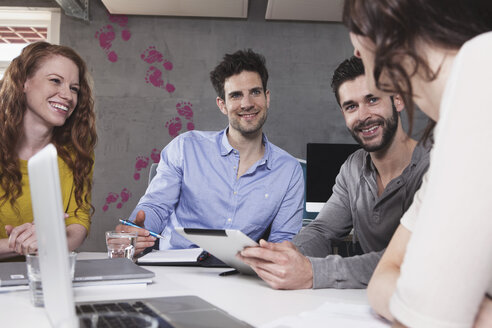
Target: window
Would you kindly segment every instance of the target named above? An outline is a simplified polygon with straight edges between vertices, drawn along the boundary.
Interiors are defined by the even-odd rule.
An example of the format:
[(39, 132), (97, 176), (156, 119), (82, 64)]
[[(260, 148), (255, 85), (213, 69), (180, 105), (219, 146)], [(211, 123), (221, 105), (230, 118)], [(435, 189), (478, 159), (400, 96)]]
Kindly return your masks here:
[(60, 26), (60, 8), (54, 8), (0, 7), (0, 79), (5, 71), (12, 59), (19, 55), (22, 49), (30, 43), (45, 40), (51, 43), (59, 44)]

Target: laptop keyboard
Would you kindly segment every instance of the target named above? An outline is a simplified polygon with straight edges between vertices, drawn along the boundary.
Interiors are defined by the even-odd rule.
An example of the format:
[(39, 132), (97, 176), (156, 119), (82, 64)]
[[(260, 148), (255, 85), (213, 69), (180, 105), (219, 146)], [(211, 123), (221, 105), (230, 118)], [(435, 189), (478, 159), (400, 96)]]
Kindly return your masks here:
[[(76, 313), (79, 315), (89, 313), (106, 313), (110, 312), (112, 313), (119, 312), (117, 313), (125, 312), (146, 314), (157, 319), (159, 324), (158, 328), (173, 328), (172, 325), (160, 316), (144, 303), (140, 301), (136, 301), (134, 302), (118, 302), (104, 303), (86, 304), (76, 305)], [(97, 328), (139, 328), (136, 324), (127, 320), (122, 320), (116, 317), (112, 317), (106, 321), (106, 317), (98, 323)], [(90, 321), (85, 324), (90, 326)]]

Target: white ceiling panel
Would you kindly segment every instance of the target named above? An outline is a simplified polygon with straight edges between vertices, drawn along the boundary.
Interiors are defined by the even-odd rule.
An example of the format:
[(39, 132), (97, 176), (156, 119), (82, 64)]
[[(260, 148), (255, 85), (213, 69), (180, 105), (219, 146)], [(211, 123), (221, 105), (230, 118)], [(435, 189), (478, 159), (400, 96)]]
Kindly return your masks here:
[(101, 0), (111, 14), (142, 15), (186, 16), (207, 17), (247, 18), (248, 6), (248, 0)]
[(340, 22), (342, 18), (343, 4), (343, 0), (268, 0), (268, 4), (265, 18), (268, 20), (290, 20), (313, 21), (327, 21)]

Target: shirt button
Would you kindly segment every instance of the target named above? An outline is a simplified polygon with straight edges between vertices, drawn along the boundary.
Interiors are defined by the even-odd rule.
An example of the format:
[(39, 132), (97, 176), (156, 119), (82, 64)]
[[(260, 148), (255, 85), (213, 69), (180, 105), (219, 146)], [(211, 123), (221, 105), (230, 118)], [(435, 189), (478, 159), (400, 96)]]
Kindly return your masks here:
[(230, 218), (228, 218), (227, 221), (230, 222), (233, 220)]
[(237, 191), (234, 191), (234, 195), (238, 194), (237, 193)]

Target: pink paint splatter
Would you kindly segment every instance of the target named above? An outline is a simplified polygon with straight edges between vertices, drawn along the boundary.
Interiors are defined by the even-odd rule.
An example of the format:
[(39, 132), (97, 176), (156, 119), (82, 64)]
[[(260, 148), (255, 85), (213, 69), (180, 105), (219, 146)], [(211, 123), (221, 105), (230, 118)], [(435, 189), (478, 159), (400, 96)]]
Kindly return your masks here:
[(114, 15), (107, 12), (109, 19), (112, 23), (115, 23), (122, 27), (126, 27), (126, 26), (128, 22), (128, 17), (125, 15)]
[(160, 151), (158, 149), (154, 148), (154, 150), (153, 148), (150, 156), (154, 163), (158, 163), (160, 160)]
[(182, 128), (182, 126), (181, 119), (178, 117), (176, 117), (166, 122), (165, 126), (168, 130), (170, 136), (174, 138), (175, 137), (178, 135)]
[(109, 209), (109, 205), (112, 203), (116, 202), (118, 200), (119, 196), (118, 194), (111, 192), (109, 192), (105, 200), (106, 201), (102, 209), (104, 210), (102, 211), (106, 211)]
[[(118, 24), (121, 27), (125, 28), (127, 25), (128, 21), (128, 17), (125, 15), (113, 15), (108, 13), (110, 12), (107, 12), (109, 19), (112, 23)], [(121, 33), (121, 36), (124, 41), (128, 41), (131, 37), (131, 33), (128, 29), (124, 29)]]
[(146, 73), (146, 75), (145, 79), (146, 83), (149, 83), (156, 87), (164, 89), (170, 93), (174, 92), (175, 88), (173, 84), (167, 83), (164, 87), (164, 81), (162, 78), (162, 71), (158, 69), (158, 68), (154, 66), (150, 66)]
[(99, 40), (99, 43), (100, 47), (106, 51), (109, 51), (112, 45), (112, 41), (114, 41), (115, 37), (114, 29), (113, 29), (112, 25), (107, 25), (98, 30), (95, 34), (95, 38)]
[(156, 46), (150, 46), (140, 55), (141, 59), (150, 64), (159, 63), (163, 62), (163, 65), (164, 69), (169, 71), (173, 69), (173, 64), (169, 61), (165, 59), (164, 58), (163, 54), (154, 47)]
[(121, 36), (124, 41), (128, 41), (131, 37), (131, 32), (128, 30), (124, 30), (121, 32)]
[(139, 180), (140, 178), (140, 173), (139, 173), (142, 169), (147, 168), (147, 167), (149, 163), (149, 158), (147, 157), (142, 156), (138, 156), (136, 160), (135, 167), (135, 171), (134, 176), (133, 176), (135, 180)]
[(173, 69), (173, 64), (170, 62), (166, 60), (164, 60), (163, 66), (167, 71), (168, 69), (168, 71)]
[[(118, 56), (115, 51), (112, 51), (111, 48), (116, 38), (115, 31), (112, 24), (108, 24), (99, 29), (95, 34), (95, 38), (99, 40), (99, 44), (106, 54), (109, 61), (114, 63), (118, 60)], [(121, 33), (121, 37), (124, 41), (128, 41), (131, 37), (131, 32), (126, 27), (128, 21), (128, 17), (124, 15), (112, 15), (107, 12), (108, 17), (110, 22), (118, 24), (120, 27), (124, 28)]]
[(112, 62), (116, 62), (118, 59), (118, 58), (117, 54), (113, 51), (112, 51), (107, 54), (108, 60)]
[(193, 105), (189, 102), (182, 102), (184, 101), (177, 103), (176, 108), (177, 111), (180, 116), (184, 117), (188, 120), (192, 120), (193, 116), (193, 112), (192, 107)]
[(150, 46), (140, 55), (141, 59), (150, 64), (163, 61), (163, 54), (156, 50), (155, 46)]
[(170, 93), (174, 92), (175, 90), (175, 88), (173, 84), (167, 83), (165, 87), (166, 90)]
[(118, 57), (116, 53), (115, 52), (110, 50), (112, 46), (112, 43), (115, 39), (115, 33), (113, 28), (112, 25), (107, 25), (99, 29), (95, 34), (95, 38), (99, 40), (99, 44), (106, 54), (111, 62), (116, 62)]
[(162, 73), (159, 69), (154, 66), (150, 66), (146, 73), (146, 75), (145, 79), (146, 83), (150, 83), (156, 87), (160, 87), (159, 88), (163, 86), (164, 82), (162, 79)]
[[(153, 65), (149, 67), (146, 73), (145, 81), (157, 87), (165, 89), (167, 92), (171, 93), (175, 91), (175, 87), (173, 84), (169, 83), (164, 84), (163, 76), (162, 71), (158, 68)], [(155, 46), (150, 46), (141, 53), (140, 58), (147, 63), (152, 64), (163, 63), (164, 70), (172, 70), (173, 65), (170, 61), (166, 60), (161, 52), (157, 50)]]
[(118, 203), (116, 207), (119, 209), (122, 208), (123, 204), (125, 203), (131, 198), (132, 194), (127, 188), (124, 188), (121, 192), (120, 194), (121, 198), (121, 202)]
[(183, 117), (188, 121), (186, 125), (187, 130), (190, 131), (195, 129), (195, 127), (193, 121), (193, 111), (192, 109), (193, 105), (189, 102), (182, 101), (178, 103), (177, 102), (176, 109), (177, 113), (182, 117)]

